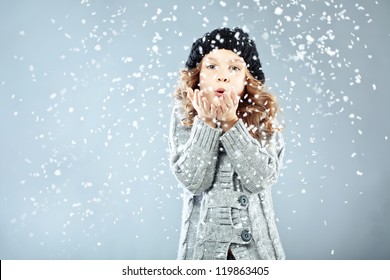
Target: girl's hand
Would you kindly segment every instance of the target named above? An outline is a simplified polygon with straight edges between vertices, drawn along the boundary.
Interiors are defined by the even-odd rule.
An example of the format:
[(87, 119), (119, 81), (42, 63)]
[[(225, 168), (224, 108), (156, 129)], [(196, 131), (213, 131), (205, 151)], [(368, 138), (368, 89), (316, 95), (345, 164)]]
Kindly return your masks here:
[(193, 90), (191, 89), (193, 88), (187, 88), (187, 90), (188, 96), (191, 101), (193, 106), (197, 112), (198, 113), (198, 117), (209, 125), (213, 127), (216, 127), (216, 122), (215, 122), (217, 115), (217, 110), (215, 105), (211, 103), (208, 102), (206, 97), (204, 97), (203, 92), (197, 89)]
[(235, 93), (236, 92), (232, 90), (229, 92), (224, 92), (222, 97), (216, 98), (219, 100), (215, 100), (217, 104), (217, 120), (218, 120), (222, 122), (230, 122), (234, 121), (234, 124), (238, 119), (237, 114), (236, 112), (238, 107), (239, 101), (239, 96)]

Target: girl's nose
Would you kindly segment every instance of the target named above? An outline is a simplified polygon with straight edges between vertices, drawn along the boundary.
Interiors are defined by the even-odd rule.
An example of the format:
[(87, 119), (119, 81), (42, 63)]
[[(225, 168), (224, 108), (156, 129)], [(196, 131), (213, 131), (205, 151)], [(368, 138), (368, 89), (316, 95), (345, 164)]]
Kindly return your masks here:
[(229, 77), (227, 77), (229, 76), (224, 74), (220, 74), (217, 76), (217, 80), (220, 82), (224, 82), (226, 83), (230, 81)]

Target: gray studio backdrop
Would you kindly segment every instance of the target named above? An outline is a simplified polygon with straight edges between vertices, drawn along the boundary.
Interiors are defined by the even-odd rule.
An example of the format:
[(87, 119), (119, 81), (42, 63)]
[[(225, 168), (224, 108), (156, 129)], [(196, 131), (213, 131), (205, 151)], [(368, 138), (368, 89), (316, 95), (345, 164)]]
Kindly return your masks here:
[(273, 190), (277, 223), (288, 259), (390, 259), (390, 248), (389, 95), (389, 25), (390, 1), (259, 0), (237, 1), (224, 0), (176, 1), (75, 0), (63, 1), (0, 0), (0, 259), (176, 259), (181, 217), (181, 193), (169, 168), (167, 136), (172, 102), (171, 96), (177, 83), (179, 69), (183, 67), (193, 40), (214, 28), (224, 26), (245, 28), (256, 41), (270, 89), (278, 96), (286, 124), (284, 135), (287, 149), (283, 173)]

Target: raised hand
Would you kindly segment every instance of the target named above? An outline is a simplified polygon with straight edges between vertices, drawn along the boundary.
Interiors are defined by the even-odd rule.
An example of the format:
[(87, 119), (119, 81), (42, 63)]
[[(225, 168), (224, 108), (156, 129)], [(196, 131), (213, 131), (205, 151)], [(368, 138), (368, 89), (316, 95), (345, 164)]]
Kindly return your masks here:
[(216, 106), (212, 103), (208, 102), (207, 98), (204, 96), (203, 91), (201, 91), (197, 89), (193, 90), (192, 88), (187, 88), (187, 90), (188, 96), (191, 101), (193, 106), (197, 112), (198, 113), (198, 117), (204, 121), (211, 126), (214, 127), (216, 126), (217, 110)]
[(235, 123), (238, 119), (237, 114), (237, 110), (239, 102), (239, 96), (235, 93), (236, 92), (232, 90), (229, 92), (224, 92), (222, 97), (216, 97), (215, 102), (217, 106), (217, 120), (221, 121), (223, 123), (229, 122), (233, 122)]

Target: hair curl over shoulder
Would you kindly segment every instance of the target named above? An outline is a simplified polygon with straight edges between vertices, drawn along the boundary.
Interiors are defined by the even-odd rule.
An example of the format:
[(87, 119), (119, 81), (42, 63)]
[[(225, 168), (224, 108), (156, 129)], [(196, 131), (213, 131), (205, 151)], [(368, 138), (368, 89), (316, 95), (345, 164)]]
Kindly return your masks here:
[[(275, 96), (265, 90), (264, 85), (258, 80), (253, 77), (247, 69), (246, 72), (246, 84), (244, 93), (237, 109), (237, 116), (242, 119), (248, 128), (250, 134), (255, 138), (260, 140), (269, 138), (275, 131), (280, 131), (284, 128), (275, 121), (276, 116), (280, 109)], [(200, 63), (197, 68), (183, 69), (180, 72), (179, 84), (176, 90), (175, 95), (176, 100), (182, 104), (185, 114), (184, 118), (182, 120), (182, 124), (189, 128), (193, 124), (194, 118), (197, 114), (187, 94), (187, 88), (199, 89), (199, 83)]]

